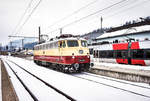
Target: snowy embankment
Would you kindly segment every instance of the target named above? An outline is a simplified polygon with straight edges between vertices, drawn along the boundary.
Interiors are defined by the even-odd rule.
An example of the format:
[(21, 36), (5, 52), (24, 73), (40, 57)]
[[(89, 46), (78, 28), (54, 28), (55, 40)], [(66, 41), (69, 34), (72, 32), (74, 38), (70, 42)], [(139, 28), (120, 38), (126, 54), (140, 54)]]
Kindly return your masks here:
[[(7, 60), (8, 59), (15, 62), (21, 66), (25, 69), (29, 71), (40, 78), (62, 91), (74, 98), (78, 101), (107, 101), (105, 100), (112, 101), (121, 101), (119, 100), (126, 101), (149, 101), (150, 99), (150, 98), (138, 95), (128, 92), (124, 91), (111, 87), (92, 82), (78, 78), (75, 77), (71, 75), (58, 72), (44, 67), (38, 66), (31, 61), (14, 57), (3, 57), (3, 60)], [(11, 65), (15, 70), (28, 85), (29, 86), (31, 86), (31, 90), (33, 90), (35, 95), (38, 95), (40, 100), (41, 101), (47, 101), (44, 99), (51, 100), (51, 97), (47, 98), (44, 96), (48, 96), (47, 92), (51, 93), (49, 94), (54, 93), (44, 87), (42, 90), (43, 84), (42, 84), (22, 71), (16, 67), (12, 64)], [(11, 78), (12, 82), (16, 82), (17, 83), (12, 85), (16, 86), (19, 86), (19, 82), (18, 84), (17, 82), (12, 80), (14, 78), (12, 72), (9, 70), (7, 64), (6, 66), (7, 68), (9, 73), (12, 77)], [(21, 93), (21, 91), (16, 95), (24, 96), (23, 91)], [(115, 86), (119, 86), (124, 88), (128, 88), (129, 86), (128, 87), (116, 84)], [(112, 82), (106, 82), (110, 85), (111, 85)], [(149, 94), (150, 90), (145, 91)], [(145, 93), (146, 92), (141, 90), (141, 92)], [(138, 89), (131, 89), (136, 91)], [(52, 100), (55, 101), (61, 101), (59, 100)], [(104, 81), (99, 81), (102, 82)], [(60, 96), (55, 96), (58, 97)]]

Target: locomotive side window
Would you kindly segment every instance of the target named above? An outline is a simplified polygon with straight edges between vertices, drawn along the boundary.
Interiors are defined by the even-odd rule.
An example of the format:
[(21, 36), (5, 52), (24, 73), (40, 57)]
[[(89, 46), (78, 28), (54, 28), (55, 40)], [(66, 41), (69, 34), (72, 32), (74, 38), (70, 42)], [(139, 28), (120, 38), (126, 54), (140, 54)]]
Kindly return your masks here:
[(65, 48), (66, 46), (65, 41), (62, 42), (62, 47)]
[(68, 47), (78, 47), (79, 45), (77, 40), (68, 40), (67, 43)]
[(87, 42), (82, 40), (81, 41), (81, 46), (86, 47), (87, 47)]
[(51, 49), (51, 42), (49, 45), (49, 49)]
[(60, 42), (60, 48), (62, 48), (62, 42)]
[(46, 45), (46, 49), (48, 49), (49, 48), (47, 43)]
[(55, 48), (58, 48), (58, 42), (55, 43)]

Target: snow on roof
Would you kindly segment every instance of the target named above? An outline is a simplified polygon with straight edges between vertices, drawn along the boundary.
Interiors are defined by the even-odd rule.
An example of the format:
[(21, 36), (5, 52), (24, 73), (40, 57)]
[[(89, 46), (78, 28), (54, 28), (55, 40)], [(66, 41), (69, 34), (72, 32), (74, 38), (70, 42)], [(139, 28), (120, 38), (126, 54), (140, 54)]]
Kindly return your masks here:
[(150, 31), (150, 25), (146, 25), (144, 26), (134, 27), (127, 29), (125, 29), (113, 32), (105, 33), (97, 38), (98, 39), (103, 38), (112, 37), (120, 35), (126, 35), (127, 34), (141, 32), (146, 31)]
[(86, 40), (86, 39), (78, 37), (70, 37), (66, 38), (59, 38), (61, 39), (56, 38), (51, 41), (47, 41), (43, 43), (35, 45), (36, 46), (44, 45), (47, 44), (56, 42), (64, 40)]

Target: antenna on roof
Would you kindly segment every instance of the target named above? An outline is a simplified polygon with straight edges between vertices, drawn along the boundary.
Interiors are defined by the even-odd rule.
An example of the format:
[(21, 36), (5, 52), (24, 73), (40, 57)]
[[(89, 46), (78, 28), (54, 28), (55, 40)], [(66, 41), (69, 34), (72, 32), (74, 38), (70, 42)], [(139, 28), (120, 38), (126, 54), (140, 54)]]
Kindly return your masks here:
[(60, 35), (62, 35), (62, 28), (60, 28)]

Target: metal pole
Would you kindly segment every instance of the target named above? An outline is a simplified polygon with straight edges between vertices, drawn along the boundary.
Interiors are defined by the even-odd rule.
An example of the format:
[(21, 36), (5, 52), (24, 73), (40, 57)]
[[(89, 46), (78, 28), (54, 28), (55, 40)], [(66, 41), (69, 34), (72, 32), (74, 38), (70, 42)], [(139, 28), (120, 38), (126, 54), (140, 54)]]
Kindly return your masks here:
[(22, 39), (22, 51), (24, 48), (24, 39)]
[(102, 26), (103, 18), (101, 17), (100, 21), (101, 19), (101, 33), (102, 31)]
[(40, 42), (41, 31), (40, 26), (39, 27), (39, 44)]
[(62, 35), (62, 28), (60, 28), (60, 35)]

